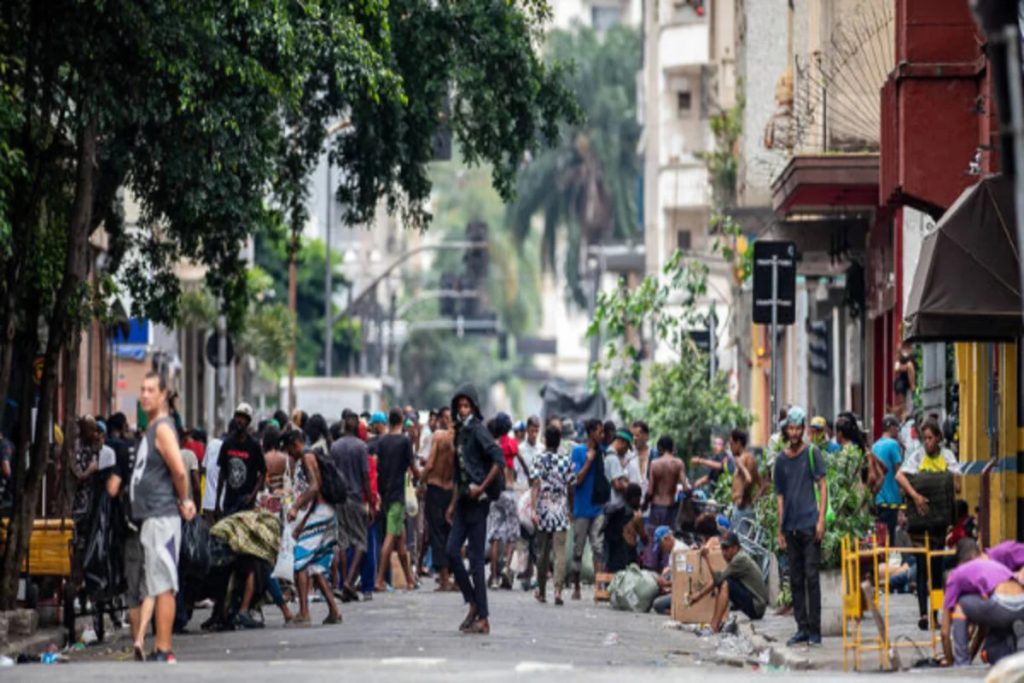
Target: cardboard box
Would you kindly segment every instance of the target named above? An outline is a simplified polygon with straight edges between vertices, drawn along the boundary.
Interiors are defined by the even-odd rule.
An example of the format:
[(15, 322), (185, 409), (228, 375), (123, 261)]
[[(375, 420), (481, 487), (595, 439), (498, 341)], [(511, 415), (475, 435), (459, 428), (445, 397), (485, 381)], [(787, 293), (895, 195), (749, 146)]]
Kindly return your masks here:
[[(713, 617), (714, 603), (714, 594), (709, 594), (698, 602), (686, 604), (686, 597), (695, 595), (713, 582), (712, 571), (723, 571), (727, 565), (719, 547), (715, 546), (711, 548), (707, 562), (701, 559), (699, 549), (676, 549), (672, 555), (672, 586), (671, 619), (683, 623), (709, 623)], [(710, 562), (711, 572), (707, 567)]]

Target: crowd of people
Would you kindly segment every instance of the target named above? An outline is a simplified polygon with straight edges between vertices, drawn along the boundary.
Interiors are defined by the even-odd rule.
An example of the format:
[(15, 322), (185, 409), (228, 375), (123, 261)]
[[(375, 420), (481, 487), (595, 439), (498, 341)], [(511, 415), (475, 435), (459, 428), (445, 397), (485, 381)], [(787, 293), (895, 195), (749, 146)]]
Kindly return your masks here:
[[(311, 595), (317, 591), (329, 610), (324, 625), (342, 622), (341, 603), (372, 599), (376, 592), (417, 589), (432, 575), (437, 592), (460, 591), (468, 611), (458, 629), (469, 634), (489, 634), (488, 590), (521, 586), (541, 603), (579, 600), (587, 547), (594, 574), (617, 573), (633, 563), (655, 573), (661, 594), (653, 609), (666, 613), (671, 605), (672, 553), (684, 547), (699, 549), (702, 561), (719, 551), (726, 564), (703, 591), (686, 597), (687, 604), (713, 598), (712, 633), (727, 627), (731, 610), (760, 620), (769, 602), (765, 570), (744, 551), (744, 540), (757, 530), (755, 507), (759, 498), (773, 494), (778, 519), (778, 548), (785, 553), (797, 630), (788, 644), (821, 644), (820, 548), (829, 518), (827, 473), (832, 462), (854, 462), (873, 498), (878, 527), (894, 546), (923, 541), (905, 533), (905, 505), (924, 513), (930, 501), (911, 482), (915, 472), (960, 472), (956, 457), (942, 446), (942, 432), (932, 420), (908, 431), (896, 417), (885, 417), (882, 437), (869, 448), (854, 415), (845, 412), (833, 423), (788, 407), (764, 452), (754, 454), (743, 428), (713, 439), (707, 455), (678, 454), (670, 434), (653, 439), (648, 424), (532, 417), (516, 423), (504, 412), (485, 420), (474, 388), (460, 387), (451, 403), (421, 416), (411, 406), (364, 414), (345, 409), (336, 422), (298, 410), (290, 416), (280, 411), (258, 422), (250, 405), (238, 404), (226, 433), (216, 438), (184, 429), (161, 377), (152, 374), (145, 379), (140, 402), (146, 417), (133, 438), (124, 415), (81, 419), (73, 473), (78, 482), (72, 514), (83, 526), (98, 496), (122, 497), (131, 513), (124, 553), (125, 598), (137, 658), (172, 661), (171, 633), (187, 629), (196, 595), (178, 564), (183, 531), (198, 513), (211, 528), (235, 525), (237, 533), (259, 536), (268, 514), (273, 521), (271, 557), (233, 565), (236, 596), (218, 599), (203, 629), (263, 627), (261, 603), (275, 603), (287, 624), (309, 624)], [(941, 587), (946, 567), (907, 560), (885, 566), (890, 583), (915, 583), (924, 626), (930, 617), (928, 585)], [(962, 518), (946, 540), (952, 547), (972, 538), (971, 516), (958, 507)], [(979, 582), (970, 570), (957, 570), (947, 578), (964, 593)], [(725, 475), (729, 500), (703, 506)], [(148, 656), (142, 646), (151, 619), (157, 635)], [(987, 607), (967, 602), (968, 620)]]

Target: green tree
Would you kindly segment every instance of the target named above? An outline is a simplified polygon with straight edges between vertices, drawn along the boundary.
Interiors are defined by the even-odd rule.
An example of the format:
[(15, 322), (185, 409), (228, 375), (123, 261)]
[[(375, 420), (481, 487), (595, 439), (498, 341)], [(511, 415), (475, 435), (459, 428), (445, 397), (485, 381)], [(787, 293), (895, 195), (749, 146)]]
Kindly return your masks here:
[[(676, 440), (679, 453), (689, 455), (707, 449), (712, 431), (749, 426), (752, 415), (729, 398), (727, 375), (721, 371), (711, 376), (706, 354), (699, 350), (686, 331), (704, 324), (704, 314), (697, 305), (707, 292), (708, 267), (700, 261), (684, 259), (682, 251), (676, 250), (658, 276), (648, 276), (632, 291), (623, 280), (615, 291), (600, 293), (594, 320), (588, 331), (589, 336), (600, 335), (605, 341), (603, 353), (591, 372), (591, 384), (604, 391), (613, 407), (627, 420), (645, 418), (656, 431), (669, 434)], [(645, 350), (638, 338), (637, 330), (651, 330), (658, 344), (669, 349), (674, 357), (671, 362), (646, 364)], [(646, 368), (650, 382), (645, 400), (638, 399)]]
[(640, 65), (642, 45), (638, 30), (619, 25), (602, 33), (586, 28), (572, 33), (554, 32), (549, 37), (546, 54), (556, 65), (574, 59), (576, 68), (569, 82), (585, 115), (585, 121), (563, 128), (560, 144), (534, 157), (519, 174), (516, 201), (510, 206), (509, 215), (513, 233), (520, 245), (530, 233), (535, 216), (543, 215), (542, 267), (554, 270), (558, 240), (565, 239), (567, 246), (564, 268), (569, 296), (582, 306), (586, 300), (580, 279), (586, 247), (611, 238), (624, 239), (637, 235), (637, 180), (641, 171), (637, 150), (641, 130), (636, 117), (636, 75)]
[[(472, 162), (490, 162), (496, 188), (509, 198), (518, 161), (576, 111), (557, 66), (542, 65), (532, 46), (548, 6), (537, 0), (305, 0), (198, 0), (186, 3), (148, 3), (9, 0), (0, 12), (0, 213), (0, 274), (0, 319), (6, 322), (0, 369), (0, 396), (20, 406), (12, 431), (19, 454), (14, 471), (15, 502), (0, 569), (0, 608), (11, 608), (50, 446), (60, 358), (66, 357), (63, 413), (68, 450), (73, 446), (79, 330), (93, 315), (103, 315), (115, 274), (131, 292), (136, 313), (167, 324), (176, 319), (181, 286), (172, 269), (181, 258), (209, 266), (207, 283), (237, 330), (251, 301), (240, 246), (254, 231), (302, 225), (306, 180), (324, 146), (327, 126), (342, 120), (346, 126), (331, 145), (335, 164), (343, 168), (338, 191), (351, 221), (369, 218), (383, 197), (422, 228), (429, 219), (423, 207), (431, 188), (426, 173), (435, 131), (447, 124)], [(100, 274), (87, 241), (102, 225), (110, 248)], [(126, 226), (120, 209), (122, 192), (131, 192), (142, 211), (137, 225)], [(29, 381), (37, 356), (43, 358), (40, 386)], [(452, 116), (444, 122), (437, 116), (449, 96)]]

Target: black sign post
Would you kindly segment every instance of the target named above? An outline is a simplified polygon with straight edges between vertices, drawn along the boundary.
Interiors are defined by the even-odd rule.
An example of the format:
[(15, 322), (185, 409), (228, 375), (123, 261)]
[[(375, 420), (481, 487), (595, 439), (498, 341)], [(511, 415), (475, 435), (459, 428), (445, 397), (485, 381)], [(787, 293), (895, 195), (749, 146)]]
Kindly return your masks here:
[(771, 396), (771, 421), (776, 420), (778, 403), (777, 359), (777, 325), (791, 325), (795, 320), (796, 268), (797, 255), (795, 243), (780, 241), (756, 241), (754, 245), (753, 300), (753, 315), (755, 324), (770, 324), (771, 350), (770, 392)]

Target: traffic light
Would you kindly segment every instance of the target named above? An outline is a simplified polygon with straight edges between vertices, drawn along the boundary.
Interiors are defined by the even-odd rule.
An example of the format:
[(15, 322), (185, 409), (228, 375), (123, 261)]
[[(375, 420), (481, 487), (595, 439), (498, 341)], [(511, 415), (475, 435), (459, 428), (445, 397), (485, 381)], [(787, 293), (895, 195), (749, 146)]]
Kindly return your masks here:
[[(464, 256), (465, 272), (469, 286), (473, 288), (486, 281), (488, 266), (488, 251), (487, 246), (468, 248)], [(467, 241), (486, 245), (488, 238), (488, 227), (486, 223), (479, 221), (472, 221), (467, 226), (466, 233)]]
[(444, 317), (455, 317), (457, 313), (456, 305), (458, 300), (449, 293), (460, 289), (458, 276), (453, 273), (447, 272), (441, 274), (440, 283), (440, 288), (443, 292), (440, 298), (440, 315)]
[(458, 300), (459, 305), (456, 307), (459, 315), (466, 319), (472, 319), (477, 317), (479, 310), (479, 300), (477, 283), (472, 282), (468, 276), (458, 278), (458, 288), (464, 296)]

